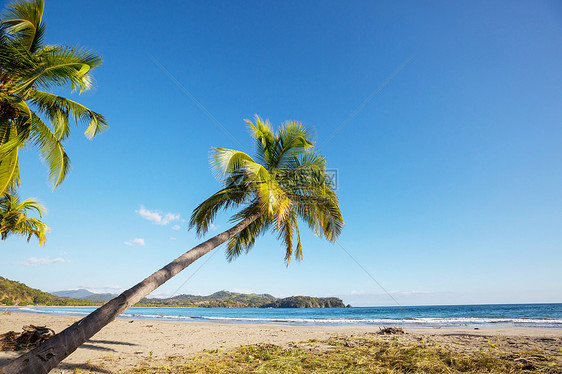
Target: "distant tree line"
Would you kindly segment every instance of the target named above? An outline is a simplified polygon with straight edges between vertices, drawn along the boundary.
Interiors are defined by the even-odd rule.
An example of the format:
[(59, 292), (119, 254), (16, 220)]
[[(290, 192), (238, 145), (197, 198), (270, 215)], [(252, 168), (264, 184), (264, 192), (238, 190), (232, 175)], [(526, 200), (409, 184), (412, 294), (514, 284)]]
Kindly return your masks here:
[[(280, 299), (268, 294), (246, 294), (224, 291), (218, 291), (209, 296), (191, 295), (179, 295), (175, 297), (162, 299), (154, 298), (145, 298), (135, 305), (139, 307), (191, 307), (214, 308), (321, 308), (344, 307), (342, 300), (334, 297), (328, 298), (319, 298), (307, 296), (296, 296)], [(0, 276), (0, 304), (6, 306), (22, 306), (33, 305), (56, 306), (98, 306), (103, 304), (104, 300), (91, 300), (57, 296), (29, 287), (23, 283), (9, 280)], [(115, 295), (105, 295), (111, 297)]]
[(45, 292), (35, 289), (29, 287), (23, 283), (6, 279), (7, 278), (0, 277), (0, 304), (6, 306), (21, 306), (34, 305), (57, 306), (89, 306), (100, 305), (102, 304), (86, 300), (81, 300), (55, 296)]
[(289, 298), (277, 299), (270, 303), (262, 305), (261, 308), (326, 308), (345, 307), (345, 305), (341, 299), (334, 297), (325, 298), (321, 298), (306, 296), (294, 296)]

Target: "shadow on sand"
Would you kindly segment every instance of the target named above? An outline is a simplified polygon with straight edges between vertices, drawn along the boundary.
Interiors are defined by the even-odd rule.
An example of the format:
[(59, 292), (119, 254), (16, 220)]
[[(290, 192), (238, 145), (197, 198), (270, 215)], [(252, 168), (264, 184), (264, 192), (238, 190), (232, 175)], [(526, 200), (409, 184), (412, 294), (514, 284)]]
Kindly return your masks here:
[(88, 340), (88, 343), (101, 344), (116, 345), (135, 346), (138, 344), (132, 344), (134, 343), (116, 341), (102, 340)]
[(57, 368), (65, 372), (68, 370), (68, 372), (73, 373), (78, 372), (82, 370), (88, 372), (94, 373), (109, 374), (113, 374), (114, 372), (100, 367), (95, 365), (87, 364), (68, 364), (62, 363), (57, 366)]
[[(106, 374), (111, 374), (113, 372), (95, 365), (87, 364), (71, 364), (62, 362), (56, 368), (66, 372), (67, 371), (71, 373), (77, 372), (81, 370), (88, 372)], [(101, 346), (98, 344), (110, 345), (133, 346), (138, 345), (131, 343), (118, 341), (100, 340), (90, 340), (82, 345), (77, 349), (84, 349), (109, 352), (116, 352), (116, 350), (111, 348)], [(4, 351), (0, 358), (0, 367), (5, 365), (25, 352), (23, 351), (14, 351), (8, 352)]]

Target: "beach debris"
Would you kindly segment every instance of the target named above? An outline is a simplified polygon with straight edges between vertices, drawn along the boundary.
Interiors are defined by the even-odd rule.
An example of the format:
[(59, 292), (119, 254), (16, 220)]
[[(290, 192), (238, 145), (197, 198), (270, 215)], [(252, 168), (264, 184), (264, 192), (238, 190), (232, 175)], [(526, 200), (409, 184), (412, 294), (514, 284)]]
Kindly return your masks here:
[(523, 365), (522, 366), (521, 368), (524, 370), (535, 370), (535, 366), (533, 364), (530, 360), (526, 358), (521, 357), (519, 358), (514, 359), (514, 361), (519, 363)]
[(357, 342), (350, 340), (345, 340), (343, 343), (344, 346), (352, 348), (358, 345)]
[(55, 335), (55, 332), (51, 329), (44, 326), (38, 326), (30, 325), (22, 327), (23, 331), (22, 333), (17, 333), (13, 331), (10, 331), (4, 334), (0, 335), (0, 351), (13, 351), (29, 349), (40, 345), (45, 341)]
[(379, 331), (376, 333), (379, 335), (388, 335), (405, 334), (403, 328), (397, 327), (382, 327), (384, 328), (379, 328)]

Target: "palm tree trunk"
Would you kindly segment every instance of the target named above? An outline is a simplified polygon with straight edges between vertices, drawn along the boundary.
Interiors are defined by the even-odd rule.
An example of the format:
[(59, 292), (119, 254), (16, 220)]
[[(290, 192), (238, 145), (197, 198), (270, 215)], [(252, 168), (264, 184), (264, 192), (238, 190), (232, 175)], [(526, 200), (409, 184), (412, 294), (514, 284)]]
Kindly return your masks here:
[(221, 233), (216, 236), (193, 248), (167, 265), (117, 297), (108, 302), (87, 316), (48, 340), (40, 346), (15, 359), (0, 369), (1, 374), (21, 374), (26, 373), (45, 374), (55, 367), (64, 359), (122, 313), (198, 259), (236, 235), (256, 219), (260, 215), (254, 215), (239, 223), (230, 229)]

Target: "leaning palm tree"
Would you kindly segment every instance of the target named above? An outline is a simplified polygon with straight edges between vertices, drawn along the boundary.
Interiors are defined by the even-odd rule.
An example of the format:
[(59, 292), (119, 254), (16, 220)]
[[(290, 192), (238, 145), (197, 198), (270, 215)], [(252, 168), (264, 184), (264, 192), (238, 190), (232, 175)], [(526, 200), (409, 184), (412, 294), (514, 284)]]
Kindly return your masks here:
[[(98, 55), (87, 50), (60, 45), (45, 45), (43, 41), (45, 33), (45, 25), (42, 20), (44, 7), (44, 0), (16, 0), (9, 5), (4, 13), (0, 15), (0, 195), (19, 184), (18, 151), (27, 144), (31, 144), (38, 148), (49, 169), (49, 178), (55, 188), (64, 180), (69, 170), (70, 162), (62, 143), (70, 134), (70, 120), (87, 122), (86, 137), (91, 138), (107, 127), (105, 117), (74, 101), (49, 92), (51, 89), (71, 87), (72, 91), (86, 92), (92, 85), (91, 70), (101, 64), (101, 59)], [(50, 127), (43, 119), (50, 121)]]
[(49, 227), (36, 218), (29, 216), (29, 211), (35, 211), (41, 217), (45, 209), (40, 203), (32, 199), (28, 199), (21, 201), (15, 192), (8, 192), (0, 197), (0, 238), (5, 241), (7, 237), (14, 234), (26, 237), (28, 242), (33, 236), (38, 239), (40, 245), (44, 245), (46, 233)]
[[(337, 197), (326, 173), (324, 157), (314, 151), (311, 137), (302, 124), (287, 121), (275, 134), (269, 122), (256, 117), (256, 124), (246, 121), (257, 146), (257, 154), (255, 159), (244, 152), (221, 148), (213, 148), (211, 162), (223, 185), (221, 189), (206, 200), (193, 211), (190, 224), (201, 234), (206, 233), (219, 210), (237, 208), (238, 212), (232, 216), (233, 227), (217, 235), (188, 251), (161, 269), (33, 350), (21, 356), (2, 368), (0, 373), (46, 373), (115, 318), (198, 259), (223, 243), (227, 243), (226, 253), (229, 260), (252, 248), (258, 236), (268, 230), (276, 232), (283, 242), (287, 265), (293, 256), (302, 260), (302, 250), (298, 225), (299, 220), (304, 222), (318, 235), (332, 241), (336, 240), (342, 229), (344, 222), (340, 211)], [(296, 235), (296, 245), (292, 244)]]

